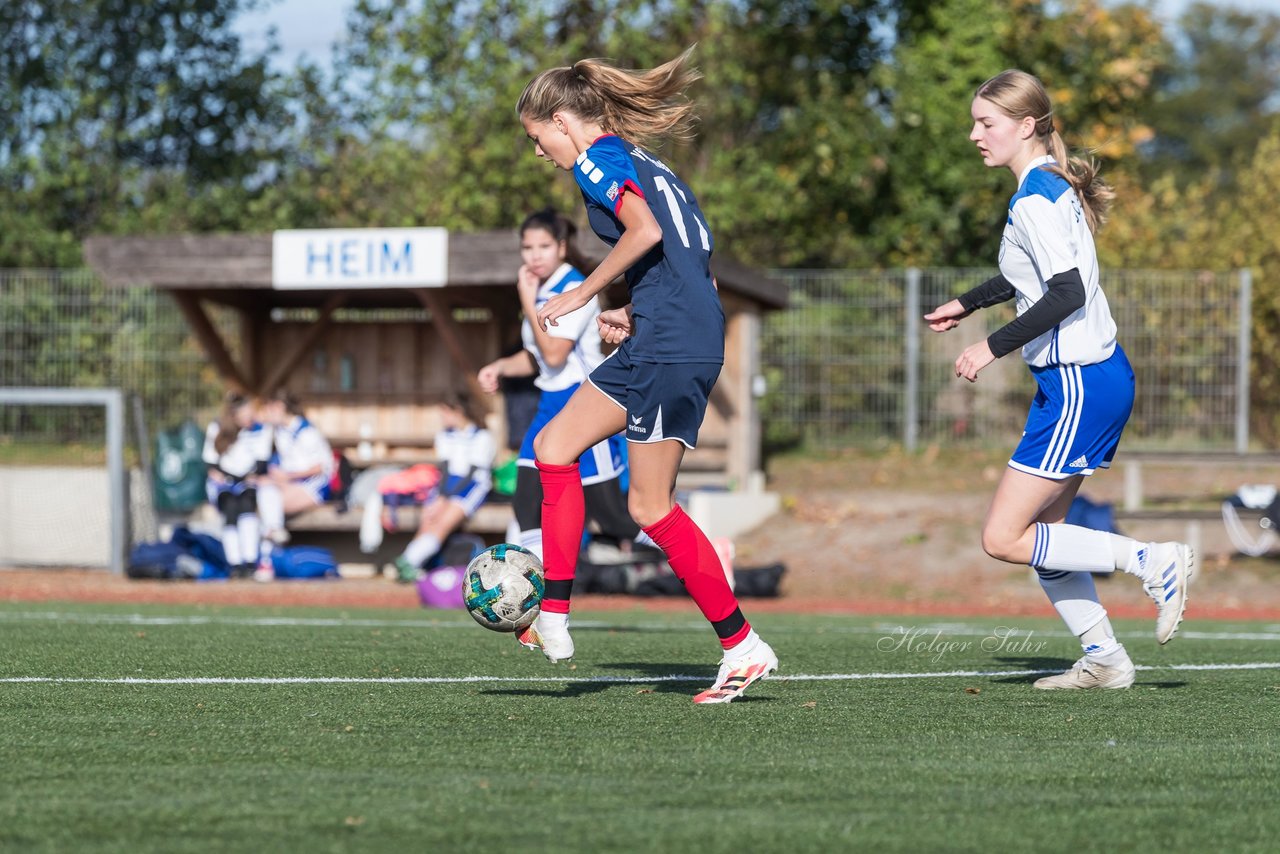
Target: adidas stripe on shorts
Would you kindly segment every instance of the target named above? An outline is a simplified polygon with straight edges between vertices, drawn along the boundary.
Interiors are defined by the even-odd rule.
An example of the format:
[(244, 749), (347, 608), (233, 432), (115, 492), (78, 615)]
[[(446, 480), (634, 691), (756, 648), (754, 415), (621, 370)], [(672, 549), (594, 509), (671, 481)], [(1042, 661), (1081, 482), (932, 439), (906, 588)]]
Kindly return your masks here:
[(1096, 469), (1109, 467), (1133, 407), (1135, 383), (1134, 373), (1123, 350), (1117, 345), (1109, 359), (1090, 365), (1058, 365), (1030, 368), (1039, 388), (1031, 406), (1022, 438), (1009, 463), (1012, 468), (1046, 478), (1061, 479), (1077, 475), (1091, 475)]

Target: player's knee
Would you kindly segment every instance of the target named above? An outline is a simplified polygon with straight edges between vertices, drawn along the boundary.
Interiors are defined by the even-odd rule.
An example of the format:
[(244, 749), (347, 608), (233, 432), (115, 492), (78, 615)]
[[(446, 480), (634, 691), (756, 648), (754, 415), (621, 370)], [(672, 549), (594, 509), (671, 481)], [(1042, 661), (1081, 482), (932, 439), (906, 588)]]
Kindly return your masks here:
[(633, 520), (642, 528), (650, 527), (663, 519), (671, 512), (672, 506), (669, 496), (646, 496), (633, 489), (628, 496), (628, 510)]
[(1005, 532), (988, 527), (982, 531), (982, 546), (984, 550), (990, 557), (1004, 561), (1014, 561), (1013, 555), (1017, 545), (1017, 538), (1010, 536)]
[(538, 433), (533, 442), (536, 460), (551, 465), (569, 465), (575, 460), (576, 456), (566, 458), (566, 453), (561, 446), (562, 443), (556, 441), (554, 434), (551, 430), (545, 428)]

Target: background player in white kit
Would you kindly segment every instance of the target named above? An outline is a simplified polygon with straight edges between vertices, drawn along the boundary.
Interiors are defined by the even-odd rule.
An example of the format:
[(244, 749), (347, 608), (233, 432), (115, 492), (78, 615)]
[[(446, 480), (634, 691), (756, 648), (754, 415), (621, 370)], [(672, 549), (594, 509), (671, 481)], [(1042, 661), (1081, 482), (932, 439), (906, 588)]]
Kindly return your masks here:
[[(566, 405), (572, 395), (604, 358), (597, 321), (602, 309), (596, 296), (584, 306), (559, 320), (559, 325), (545, 329), (533, 322), (539, 310), (550, 298), (578, 287), (586, 278), (570, 253), (575, 227), (568, 219), (549, 209), (528, 215), (520, 229), (522, 263), (518, 274), (517, 289), (524, 316), (521, 330), (523, 350), (487, 364), (478, 372), (478, 383), (487, 393), (497, 392), (501, 377), (535, 375), (540, 394), (537, 411), (524, 436), (519, 451), (517, 482), (512, 504), (519, 529), (519, 544), (542, 557), (541, 506), (544, 494), (535, 463), (534, 440), (540, 430)], [(625, 493), (621, 484), (627, 465), (626, 440), (618, 433), (591, 447), (579, 457), (580, 478), (583, 486), (587, 516), (595, 520), (604, 535), (625, 546), (642, 534), (627, 510)]]
[(483, 425), (483, 416), (467, 395), (457, 392), (440, 404), (441, 429), (435, 437), (434, 450), (443, 479), (423, 505), (417, 533), (394, 563), (398, 580), (411, 583), (420, 577), (424, 563), (440, 551), (446, 539), (472, 515), (486, 499), (492, 487), (492, 469), (496, 446), (491, 434)]
[[(286, 542), (285, 516), (321, 506), (328, 498), (335, 461), (330, 444), (321, 431), (307, 419), (299, 402), (287, 391), (279, 390), (266, 399), (261, 406), (261, 418), (273, 428), (274, 453), (266, 477), (259, 479), (258, 502), (266, 542), (264, 550), (269, 553), (272, 543)], [(274, 577), (268, 560), (264, 560), (254, 575), (255, 580), (268, 581)]]
[(1110, 465), (1134, 402), (1134, 374), (1115, 338), (1116, 327), (1100, 285), (1092, 232), (1102, 223), (1112, 191), (1098, 179), (1095, 166), (1070, 156), (1053, 124), (1051, 102), (1040, 80), (1024, 72), (1009, 69), (983, 83), (972, 100), (973, 139), (988, 167), (1007, 167), (1019, 182), (1011, 201), (999, 253), (1000, 275), (924, 316), (933, 331), (946, 332), (974, 310), (1016, 298), (1018, 318), (984, 340), (965, 349), (955, 363), (956, 375), (971, 381), (995, 359), (1020, 348), (1039, 386), (1022, 438), (998, 487), (982, 531), (983, 547), (992, 557), (1014, 563), (1030, 563), (1062, 619), (1081, 642), (1084, 655), (1068, 672), (1036, 681), (1041, 689), (1124, 688), (1134, 683), (1135, 667), (1115, 635), (1096, 591), (1092, 573), (1127, 572), (1140, 578), (1157, 607), (1156, 639), (1163, 645), (1173, 636), (1182, 618), (1196, 557), (1187, 544), (1144, 542), (1063, 523), (1084, 476)]
[(220, 416), (208, 426), (201, 457), (208, 467), (206, 489), (209, 500), (223, 517), (221, 543), (233, 577), (248, 577), (256, 568), (260, 557), (261, 529), (257, 503), (257, 480), (266, 473), (272, 450), (272, 430), (257, 422), (257, 414), (253, 399), (234, 393), (227, 395)]

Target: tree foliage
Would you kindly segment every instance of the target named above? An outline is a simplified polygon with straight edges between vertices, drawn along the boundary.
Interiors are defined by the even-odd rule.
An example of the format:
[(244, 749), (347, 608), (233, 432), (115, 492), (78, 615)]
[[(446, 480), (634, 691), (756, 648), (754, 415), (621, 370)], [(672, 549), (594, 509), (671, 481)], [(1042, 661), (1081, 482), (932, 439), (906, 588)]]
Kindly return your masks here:
[(128, 212), (149, 205), (148, 188), (152, 181), (173, 181), (190, 192), (249, 181), (272, 157), (268, 126), (275, 111), (267, 56), (246, 59), (230, 24), (241, 9), (250, 8), (256, 0), (155, 0), (146, 4), (120, 0), (22, 0), (0, 4), (0, 204), (4, 237), (0, 239), (0, 263), (56, 266), (76, 263), (80, 239), (92, 230), (117, 230), (129, 220)]

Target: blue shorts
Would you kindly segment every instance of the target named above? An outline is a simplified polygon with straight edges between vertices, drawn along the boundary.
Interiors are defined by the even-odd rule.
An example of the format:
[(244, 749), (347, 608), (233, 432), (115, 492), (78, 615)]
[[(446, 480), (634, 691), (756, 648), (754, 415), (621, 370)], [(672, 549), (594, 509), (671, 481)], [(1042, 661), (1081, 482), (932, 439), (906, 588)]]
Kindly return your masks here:
[(630, 358), (630, 338), (589, 375), (590, 383), (626, 412), (626, 437), (629, 442), (642, 443), (676, 440), (691, 448), (696, 446), (698, 432), (704, 417), (710, 393), (723, 366), (719, 363), (659, 363), (635, 362)]
[(1090, 475), (1098, 468), (1109, 468), (1133, 406), (1135, 385), (1134, 372), (1119, 345), (1106, 361), (1090, 365), (1065, 365), (1031, 369), (1038, 386), (1021, 440), (1009, 463), (1012, 468), (1046, 478), (1061, 479), (1077, 475)]
[[(466, 517), (470, 518), (484, 501), (489, 493), (491, 484), (478, 482), (469, 478), (464, 478), (460, 476), (450, 475), (441, 486), (437, 494), (447, 496), (447, 500), (454, 502), (462, 508)], [(427, 504), (433, 499), (429, 498)]]
[(330, 476), (322, 472), (294, 482), (309, 493), (316, 504), (322, 504), (328, 500), (331, 494), (330, 483)]
[[(626, 444), (622, 435), (618, 434), (598, 443), (585, 451), (579, 458), (580, 475), (583, 485), (590, 485), (615, 479), (623, 475), (627, 468)], [(519, 452), (518, 466), (535, 467), (534, 440), (537, 435), (554, 416), (559, 413), (579, 386), (575, 385), (562, 390), (541, 392), (538, 408), (532, 421), (524, 436)]]
[(252, 488), (252, 484), (245, 481), (218, 481), (208, 477), (206, 484), (206, 495), (210, 504), (217, 506), (218, 500), (222, 494), (227, 493), (234, 495), (239, 495)]

